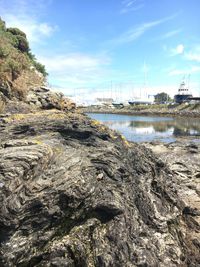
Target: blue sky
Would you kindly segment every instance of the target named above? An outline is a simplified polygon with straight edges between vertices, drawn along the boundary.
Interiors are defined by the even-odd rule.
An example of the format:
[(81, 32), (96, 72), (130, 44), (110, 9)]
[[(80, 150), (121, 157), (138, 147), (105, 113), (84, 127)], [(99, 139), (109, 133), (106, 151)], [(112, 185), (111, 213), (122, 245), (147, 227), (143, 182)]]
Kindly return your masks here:
[(67, 0), (43, 0), (37, 1), (29, 0), (0, 0), (0, 16), (6, 21), (8, 26), (18, 27), (26, 32), (33, 52), (46, 67), (49, 74), (48, 81), (52, 85), (61, 89), (65, 94), (80, 93), (86, 97), (93, 95), (109, 96), (111, 91), (120, 92), (128, 98), (143, 88), (145, 82), (150, 94), (163, 91), (173, 95), (176, 91), (183, 76), (190, 74), (190, 86), (194, 94), (200, 94), (200, 33), (199, 0)]

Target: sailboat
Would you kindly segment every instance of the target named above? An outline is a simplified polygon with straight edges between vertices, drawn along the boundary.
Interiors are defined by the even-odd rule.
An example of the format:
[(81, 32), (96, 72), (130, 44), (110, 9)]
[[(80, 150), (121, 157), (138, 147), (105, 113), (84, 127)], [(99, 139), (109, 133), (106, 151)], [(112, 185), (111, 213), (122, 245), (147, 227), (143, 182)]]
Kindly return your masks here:
[[(112, 105), (116, 108), (123, 108), (124, 106), (123, 102), (121, 100), (121, 92), (122, 94), (121, 89), (121, 83), (120, 85), (119, 92), (116, 91), (115, 96), (116, 96), (114, 102), (113, 100)], [(120, 95), (120, 97), (117, 97), (117, 95)]]
[(144, 71), (144, 86), (143, 95), (142, 97), (141, 90), (140, 88), (140, 97), (135, 97), (127, 102), (131, 105), (138, 105), (140, 104), (149, 105), (154, 103), (154, 96), (152, 95), (147, 95), (147, 74), (148, 68), (145, 62), (144, 63), (143, 69)]

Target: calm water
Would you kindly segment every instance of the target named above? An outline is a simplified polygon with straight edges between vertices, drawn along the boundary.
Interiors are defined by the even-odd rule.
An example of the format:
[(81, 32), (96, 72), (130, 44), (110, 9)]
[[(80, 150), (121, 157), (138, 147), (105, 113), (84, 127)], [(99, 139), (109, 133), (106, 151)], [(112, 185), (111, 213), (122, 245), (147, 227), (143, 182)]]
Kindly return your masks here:
[(159, 117), (141, 116), (122, 115), (112, 114), (101, 114), (90, 113), (88, 116), (103, 123), (109, 127), (122, 133), (129, 141), (142, 142), (159, 140), (166, 143), (176, 141), (176, 139), (181, 137), (185, 137), (189, 138), (194, 141), (200, 142), (200, 119), (190, 118), (186, 119), (186, 118)]

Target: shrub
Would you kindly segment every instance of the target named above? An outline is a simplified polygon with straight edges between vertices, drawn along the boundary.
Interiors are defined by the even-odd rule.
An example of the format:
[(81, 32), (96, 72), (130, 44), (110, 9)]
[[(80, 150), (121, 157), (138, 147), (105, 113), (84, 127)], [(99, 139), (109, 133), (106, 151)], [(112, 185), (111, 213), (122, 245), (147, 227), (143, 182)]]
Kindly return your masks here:
[(27, 41), (26, 37), (25, 37), (21, 35), (14, 35), (10, 32), (6, 32), (6, 35), (12, 45), (13, 46), (22, 52), (24, 52), (28, 53), (29, 49), (30, 50), (28, 41)]
[(36, 61), (36, 57), (35, 56), (32, 52), (28, 51), (27, 54), (29, 58), (33, 61)]
[(42, 64), (36, 61), (33, 62), (33, 63), (37, 71), (38, 71), (44, 75), (45, 78), (48, 74), (46, 71), (45, 66)]
[(26, 38), (26, 34), (24, 32), (17, 28), (7, 28), (7, 32), (13, 33), (11, 34), (14, 35), (21, 36), (25, 38)]
[(31, 49), (29, 49), (29, 44), (26, 38), (22, 36), (18, 35), (16, 35), (17, 41), (18, 41), (18, 45), (17, 48), (22, 52), (27, 52)]
[(0, 17), (0, 30), (1, 30), (5, 31), (6, 29), (5, 22), (3, 20), (2, 21)]
[(4, 33), (4, 35), (12, 46), (16, 48), (18, 47), (19, 42), (16, 36), (9, 32), (5, 32), (7, 33)]
[(0, 58), (4, 58), (8, 56), (9, 54), (9, 49), (6, 47), (1, 46), (1, 43), (0, 46)]

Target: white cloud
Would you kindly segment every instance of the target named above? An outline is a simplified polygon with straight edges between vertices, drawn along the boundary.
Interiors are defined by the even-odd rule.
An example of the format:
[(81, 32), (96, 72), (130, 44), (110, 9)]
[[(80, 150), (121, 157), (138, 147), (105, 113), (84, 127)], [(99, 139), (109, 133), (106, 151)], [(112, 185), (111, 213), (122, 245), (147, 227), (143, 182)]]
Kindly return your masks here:
[(181, 44), (177, 46), (176, 49), (176, 53), (179, 54), (183, 54), (184, 50), (184, 46), (185, 45)]
[(180, 44), (175, 47), (176, 48), (171, 49), (171, 56), (173, 56), (180, 55), (184, 53), (184, 50), (185, 48), (183, 44)]
[(143, 23), (135, 27), (128, 30), (118, 37), (109, 41), (108, 43), (114, 45), (119, 45), (132, 42), (136, 40), (142, 36), (145, 32), (155, 27), (172, 19), (176, 17), (178, 13), (171, 16), (163, 18), (162, 19), (149, 22)]
[(51, 36), (54, 31), (55, 31), (56, 27), (53, 27), (46, 23), (42, 23), (38, 25), (39, 27), (38, 29), (40, 33), (46, 36)]

